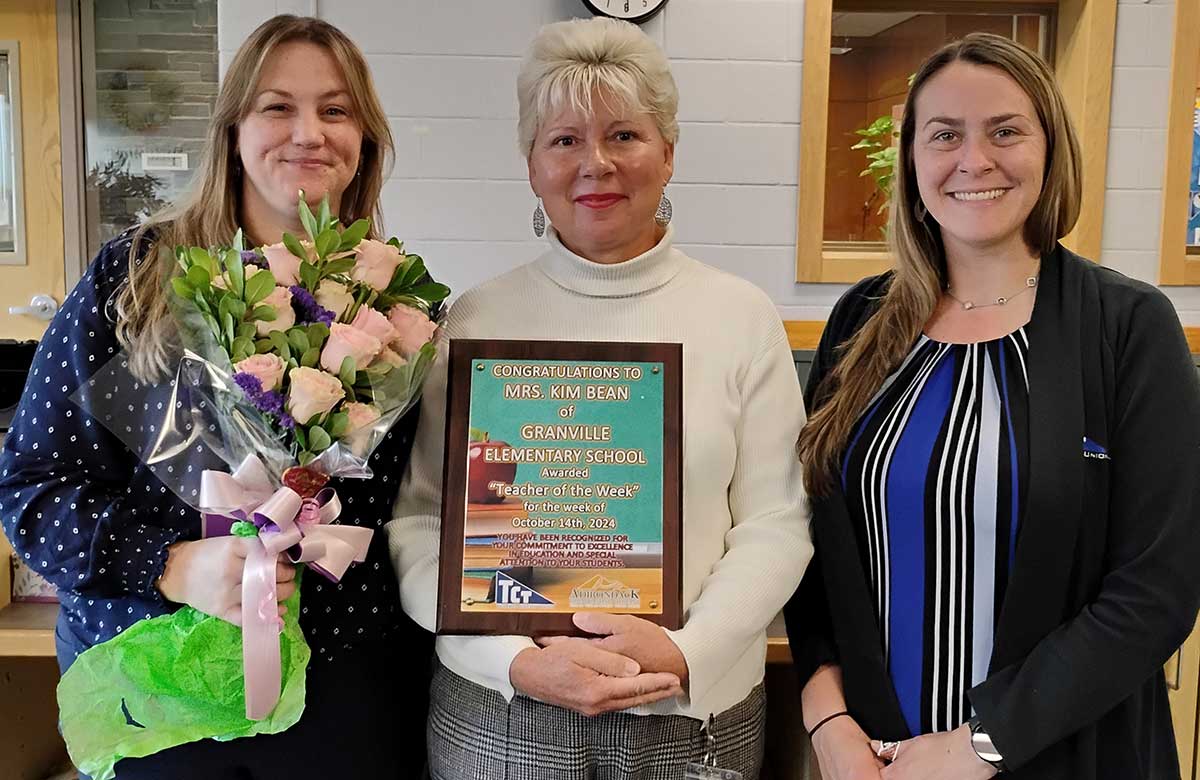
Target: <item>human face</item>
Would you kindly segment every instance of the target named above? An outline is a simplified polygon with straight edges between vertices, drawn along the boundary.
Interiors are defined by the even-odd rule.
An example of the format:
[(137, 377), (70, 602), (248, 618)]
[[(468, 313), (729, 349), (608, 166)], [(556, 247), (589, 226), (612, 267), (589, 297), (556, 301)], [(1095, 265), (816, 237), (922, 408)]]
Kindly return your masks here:
[(317, 204), (327, 193), (333, 214), (338, 212), (342, 195), (357, 172), (363, 136), (358, 118), (354, 115), (349, 91), (338, 64), (326, 48), (306, 41), (293, 41), (277, 46), (263, 65), (250, 111), (237, 125), (237, 150), (245, 173), (242, 186), (243, 217), (248, 224), (297, 225), (298, 190), (303, 189), (309, 204)]
[(673, 173), (673, 146), (665, 141), (651, 116), (621, 107), (621, 101), (599, 92), (593, 98), (593, 111), (590, 115), (568, 108), (544, 122), (537, 132), (528, 162), (530, 183), (566, 248), (594, 262), (615, 263), (634, 258), (654, 247), (662, 234), (654, 219), (663, 190)]
[(926, 82), (916, 99), (913, 156), (919, 192), (928, 212), (939, 224), (947, 252), (1007, 249), (1029, 251), (1024, 244), (1022, 228), (1041, 194), (1046, 160), (1046, 137), (1030, 98), (1012, 78), (997, 68), (960, 62), (951, 63)]

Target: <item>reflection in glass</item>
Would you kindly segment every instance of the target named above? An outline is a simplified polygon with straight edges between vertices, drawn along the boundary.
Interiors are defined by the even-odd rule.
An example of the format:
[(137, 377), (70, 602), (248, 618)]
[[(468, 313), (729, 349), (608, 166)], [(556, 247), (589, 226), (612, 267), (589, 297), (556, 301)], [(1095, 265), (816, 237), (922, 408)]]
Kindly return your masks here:
[(1191, 161), (1188, 191), (1189, 201), (1189, 207), (1187, 227), (1187, 244), (1189, 253), (1195, 253), (1200, 250), (1200, 63), (1198, 63), (1196, 78)]
[(13, 105), (8, 54), (0, 53), (0, 252), (14, 252), (16, 248), (16, 200), (18, 195), (16, 191), (16, 148), (14, 140), (15, 114)]
[(991, 13), (841, 12), (835, 0), (832, 24), (823, 239), (827, 242), (883, 242), (896, 144), (909, 81), (922, 61), (938, 47), (972, 32), (991, 32), (1019, 41), (1049, 60), (1050, 16), (1041, 15)]

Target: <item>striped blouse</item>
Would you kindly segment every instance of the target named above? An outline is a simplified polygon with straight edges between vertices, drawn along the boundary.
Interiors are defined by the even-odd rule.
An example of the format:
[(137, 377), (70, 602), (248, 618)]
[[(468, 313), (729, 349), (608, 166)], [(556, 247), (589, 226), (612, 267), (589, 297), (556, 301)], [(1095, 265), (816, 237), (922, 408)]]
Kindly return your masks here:
[(843, 463), (843, 485), (873, 594), (888, 670), (906, 721), (913, 735), (954, 729), (972, 715), (966, 692), (987, 677), (994, 632), (1005, 592), (1020, 523), (1028, 468), (1028, 339), (1023, 328), (1000, 339), (972, 344), (945, 344), (922, 336), (899, 369), (888, 379), (857, 424)]

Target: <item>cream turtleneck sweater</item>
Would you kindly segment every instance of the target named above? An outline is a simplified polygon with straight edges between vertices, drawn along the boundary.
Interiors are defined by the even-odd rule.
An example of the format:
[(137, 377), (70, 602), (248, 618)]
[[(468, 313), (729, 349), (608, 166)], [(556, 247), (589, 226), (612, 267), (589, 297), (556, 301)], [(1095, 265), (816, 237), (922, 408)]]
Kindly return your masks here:
[[(689, 696), (633, 710), (639, 714), (681, 714), (699, 718), (726, 710), (746, 697), (764, 676), (767, 627), (793, 593), (812, 554), (807, 507), (794, 445), (805, 418), (802, 396), (785, 332), (774, 305), (764, 293), (745, 281), (699, 263), (672, 247), (672, 230), (651, 251), (623, 263), (603, 266), (572, 254), (550, 230), (550, 249), (535, 261), (468, 291), (452, 305), (440, 337), (438, 360), (426, 382), (414, 448), (387, 533), (405, 611), (427, 630), (435, 628), (448, 338), (670, 342), (683, 344), (684, 372), (683, 628), (668, 632), (689, 666)], [(436, 646), (440, 661), (454, 673), (512, 698), (509, 667), (516, 654), (534, 644), (526, 637), (440, 636)]]

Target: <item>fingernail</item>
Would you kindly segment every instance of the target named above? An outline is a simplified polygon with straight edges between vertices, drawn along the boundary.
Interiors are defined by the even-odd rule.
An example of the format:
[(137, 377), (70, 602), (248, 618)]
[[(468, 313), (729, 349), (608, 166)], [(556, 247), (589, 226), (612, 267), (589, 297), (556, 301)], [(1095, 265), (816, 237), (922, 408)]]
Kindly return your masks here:
[(625, 676), (635, 676), (639, 673), (640, 669), (639, 665), (634, 662), (630, 662), (625, 665)]

